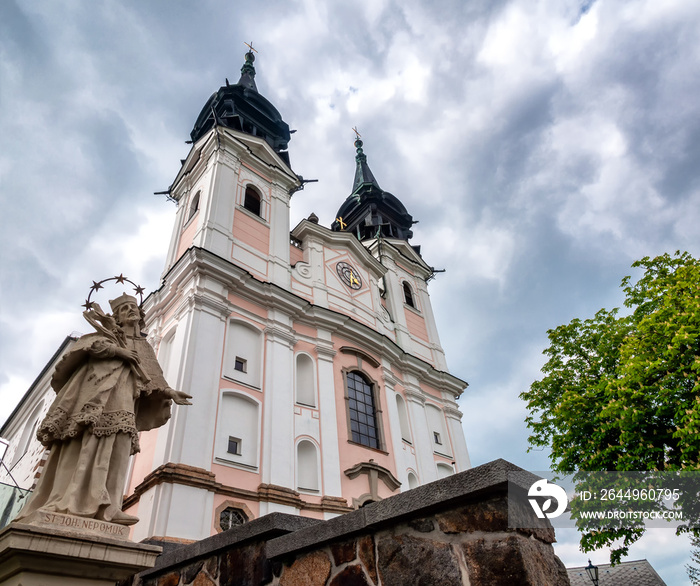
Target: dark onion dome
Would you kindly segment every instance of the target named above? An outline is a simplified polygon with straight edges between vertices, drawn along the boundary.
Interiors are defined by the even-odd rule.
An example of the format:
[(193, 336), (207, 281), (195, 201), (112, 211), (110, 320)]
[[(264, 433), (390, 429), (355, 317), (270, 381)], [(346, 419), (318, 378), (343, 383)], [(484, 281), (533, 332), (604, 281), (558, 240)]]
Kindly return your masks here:
[(399, 199), (392, 194), (381, 189), (367, 164), (367, 160), (362, 148), (363, 142), (358, 138), (354, 143), (357, 149), (356, 162), (357, 163), (352, 193), (341, 206), (331, 227), (332, 231), (348, 231), (356, 235), (360, 241), (376, 238), (380, 236), (401, 239), (408, 241), (413, 235), (411, 228), (413, 219)]
[(199, 115), (190, 135), (194, 143), (211, 129), (215, 124), (263, 138), (285, 162), (290, 165), (287, 150), (290, 137), (289, 125), (283, 121), (279, 112), (268, 100), (258, 93), (255, 81), (255, 70), (253, 64), (255, 57), (251, 50), (245, 56), (245, 63), (241, 69), (241, 76), (237, 84), (230, 86), (228, 82), (210, 97)]

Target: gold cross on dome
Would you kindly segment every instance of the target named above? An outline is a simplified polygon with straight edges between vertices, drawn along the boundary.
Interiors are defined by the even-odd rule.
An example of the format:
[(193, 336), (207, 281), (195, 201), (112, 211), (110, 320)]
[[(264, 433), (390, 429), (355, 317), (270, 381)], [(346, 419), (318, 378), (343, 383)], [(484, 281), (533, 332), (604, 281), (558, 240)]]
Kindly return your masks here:
[(245, 45), (249, 47), (250, 51), (257, 53), (258, 52), (253, 46), (253, 41), (249, 42), (251, 43), (244, 42)]
[(342, 217), (339, 217), (335, 219), (339, 224), (340, 225), (340, 229), (343, 230), (347, 227), (347, 224), (343, 221)]
[(361, 135), (355, 125), (352, 129), (355, 133), (356, 134), (356, 138), (359, 139), (361, 138)]

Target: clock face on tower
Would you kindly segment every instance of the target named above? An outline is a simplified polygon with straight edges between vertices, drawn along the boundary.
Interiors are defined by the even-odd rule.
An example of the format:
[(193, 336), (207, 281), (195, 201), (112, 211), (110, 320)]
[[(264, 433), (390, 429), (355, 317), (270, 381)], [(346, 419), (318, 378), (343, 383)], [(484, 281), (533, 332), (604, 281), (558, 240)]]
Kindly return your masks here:
[(337, 272), (342, 281), (349, 287), (356, 290), (362, 288), (362, 281), (356, 269), (349, 264), (344, 262), (339, 262), (336, 267)]

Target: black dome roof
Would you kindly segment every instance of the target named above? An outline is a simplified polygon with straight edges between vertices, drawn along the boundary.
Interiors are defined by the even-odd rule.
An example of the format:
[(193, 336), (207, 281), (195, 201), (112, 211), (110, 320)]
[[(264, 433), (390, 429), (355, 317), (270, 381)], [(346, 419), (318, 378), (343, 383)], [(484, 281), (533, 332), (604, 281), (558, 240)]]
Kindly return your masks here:
[(379, 236), (390, 237), (408, 240), (413, 236), (411, 229), (413, 219), (399, 199), (392, 194), (381, 189), (368, 166), (365, 154), (362, 149), (363, 142), (358, 138), (354, 144), (357, 148), (356, 163), (357, 163), (352, 193), (341, 206), (331, 227), (335, 231), (348, 231), (353, 233), (361, 240), (373, 239)]
[(241, 70), (241, 78), (237, 84), (231, 86), (228, 82), (212, 95), (202, 109), (190, 134), (192, 141), (195, 142), (216, 125), (223, 126), (263, 138), (289, 164), (288, 156), (286, 152), (290, 138), (289, 125), (282, 118), (278, 111), (266, 98), (259, 94), (255, 83), (254, 54), (250, 51), (245, 55), (246, 61)]

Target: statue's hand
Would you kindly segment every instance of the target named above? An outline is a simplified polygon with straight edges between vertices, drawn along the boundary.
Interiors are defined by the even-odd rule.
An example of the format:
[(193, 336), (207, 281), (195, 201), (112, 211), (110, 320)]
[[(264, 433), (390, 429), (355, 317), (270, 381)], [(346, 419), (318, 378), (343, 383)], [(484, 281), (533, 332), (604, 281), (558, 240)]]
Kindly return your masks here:
[(118, 347), (115, 351), (115, 356), (127, 362), (135, 364), (139, 364), (140, 360), (138, 354), (135, 350), (129, 350), (124, 348)]
[(181, 391), (176, 390), (169, 388), (164, 391), (176, 404), (183, 405), (193, 405), (189, 400), (193, 397)]

